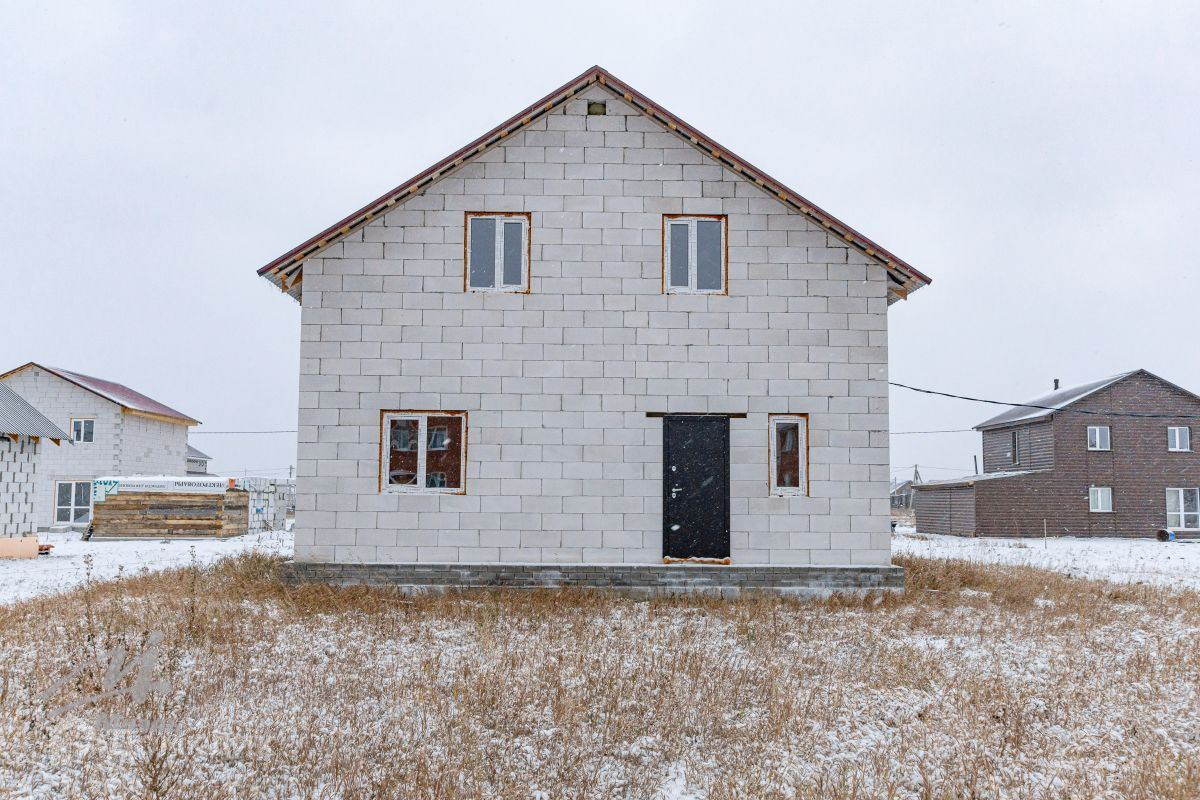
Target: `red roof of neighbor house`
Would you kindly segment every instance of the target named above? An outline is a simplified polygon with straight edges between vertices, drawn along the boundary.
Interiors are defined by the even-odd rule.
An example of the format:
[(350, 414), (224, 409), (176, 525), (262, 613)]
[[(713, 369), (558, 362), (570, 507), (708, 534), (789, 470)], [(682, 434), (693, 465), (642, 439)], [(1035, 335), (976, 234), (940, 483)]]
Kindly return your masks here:
[(930, 283), (931, 279), (901, 259), (806, 199), (782, 183), (697, 130), (598, 66), (594, 66), (459, 150), (260, 268), (257, 272), (294, 297), (299, 298), (303, 260), (386, 211), (407, 196), (416, 194), (449, 172), (535, 120), (594, 83), (603, 86), (696, 147), (828, 230), (886, 266), (890, 277), (889, 288), (894, 296), (904, 298), (910, 292)]
[(176, 420), (182, 424), (199, 425), (199, 421), (121, 384), (57, 368), (53, 368), (30, 362), (0, 375), (1, 379), (27, 368), (36, 367), (117, 404), (128, 410)]

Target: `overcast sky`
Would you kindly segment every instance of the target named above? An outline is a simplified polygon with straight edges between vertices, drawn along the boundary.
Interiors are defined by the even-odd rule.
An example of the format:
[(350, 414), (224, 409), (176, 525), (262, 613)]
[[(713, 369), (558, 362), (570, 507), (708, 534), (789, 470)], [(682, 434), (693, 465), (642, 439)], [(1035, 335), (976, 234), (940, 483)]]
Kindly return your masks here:
[[(205, 422), (191, 437), (221, 471), (284, 474), (295, 457), (294, 435), (204, 436), (203, 431), (295, 429), (299, 307), (255, 275), (256, 268), (443, 157), (592, 64), (602, 66), (924, 271), (935, 282), (890, 310), (891, 377), (905, 383), (979, 396), (1022, 401), (1050, 389), (1141, 366), (1199, 391), (1192, 232), (1200, 219), (1199, 3), (650, 3), (627, 4), (415, 3), (246, 4), (3, 3), (0, 7), (0, 288), (0, 370), (33, 360), (126, 383)], [(892, 469), (905, 474), (918, 462), (927, 478), (970, 472), (977, 433), (893, 436)], [(968, 428), (997, 409), (892, 390), (892, 428), (896, 432)]]

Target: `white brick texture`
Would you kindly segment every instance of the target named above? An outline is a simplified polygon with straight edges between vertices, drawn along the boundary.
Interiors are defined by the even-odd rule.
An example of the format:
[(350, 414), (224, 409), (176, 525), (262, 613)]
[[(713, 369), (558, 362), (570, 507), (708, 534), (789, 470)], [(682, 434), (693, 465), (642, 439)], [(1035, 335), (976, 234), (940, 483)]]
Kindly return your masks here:
[[(885, 269), (606, 92), (595, 86), (304, 264), (296, 559), (347, 562), (517, 562), (653, 563), (662, 561), (662, 421), (645, 412), (737, 412), (748, 416), (731, 420), (731, 548), (734, 564), (884, 564), (890, 561), (888, 506), (886, 284)], [(440, 409), (469, 411), (466, 495), (404, 495), (379, 493), (380, 409)], [(531, 284), (529, 294), (464, 293), (464, 213), (470, 211), (531, 211)], [(662, 294), (663, 214), (728, 214), (728, 295)], [(810, 497), (775, 497), (768, 493), (768, 413), (810, 413)], [(607, 115), (587, 116), (586, 99), (606, 99)]]

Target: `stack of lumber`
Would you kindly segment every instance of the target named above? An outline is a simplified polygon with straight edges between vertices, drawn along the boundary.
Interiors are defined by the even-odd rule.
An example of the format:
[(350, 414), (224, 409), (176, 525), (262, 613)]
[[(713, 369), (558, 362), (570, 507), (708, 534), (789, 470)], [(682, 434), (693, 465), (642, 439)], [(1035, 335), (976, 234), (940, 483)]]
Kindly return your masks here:
[(246, 534), (248, 523), (248, 492), (230, 489), (224, 493), (164, 492), (118, 492), (94, 504), (92, 524), (94, 538), (185, 538), (214, 537), (221, 538)]

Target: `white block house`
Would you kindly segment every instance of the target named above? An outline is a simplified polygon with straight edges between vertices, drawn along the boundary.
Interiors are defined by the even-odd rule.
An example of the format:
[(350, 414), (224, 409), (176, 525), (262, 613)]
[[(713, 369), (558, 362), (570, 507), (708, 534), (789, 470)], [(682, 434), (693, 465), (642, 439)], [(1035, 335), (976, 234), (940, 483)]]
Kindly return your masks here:
[(69, 446), (68, 434), (35, 409), (32, 405), (5, 384), (0, 383), (0, 537), (15, 537), (33, 535), (36, 530), (35, 501), (39, 464), (46, 446)]
[(772, 582), (803, 576), (885, 574), (890, 563), (886, 308), (929, 282), (920, 272), (596, 66), (474, 142), (267, 265), (259, 273), (303, 304), (295, 574), (326, 579), (422, 582), (414, 565), (441, 565), (448, 582), (524, 582), (514, 571), (467, 569), (465, 565), (559, 565), (531, 573), (571, 583), (586, 565), (658, 565), (632, 581), (674, 580), (663, 564), (709, 562), (726, 569), (774, 567)]
[(0, 375), (0, 381), (21, 395), (53, 422), (68, 433), (73, 446), (43, 450), (38, 472), (35, 508), (38, 529), (45, 530), (56, 524), (86, 525), (91, 519), (93, 479), (103, 475), (184, 475), (188, 427), (199, 424), (196, 420), (118, 383), (30, 362)]

